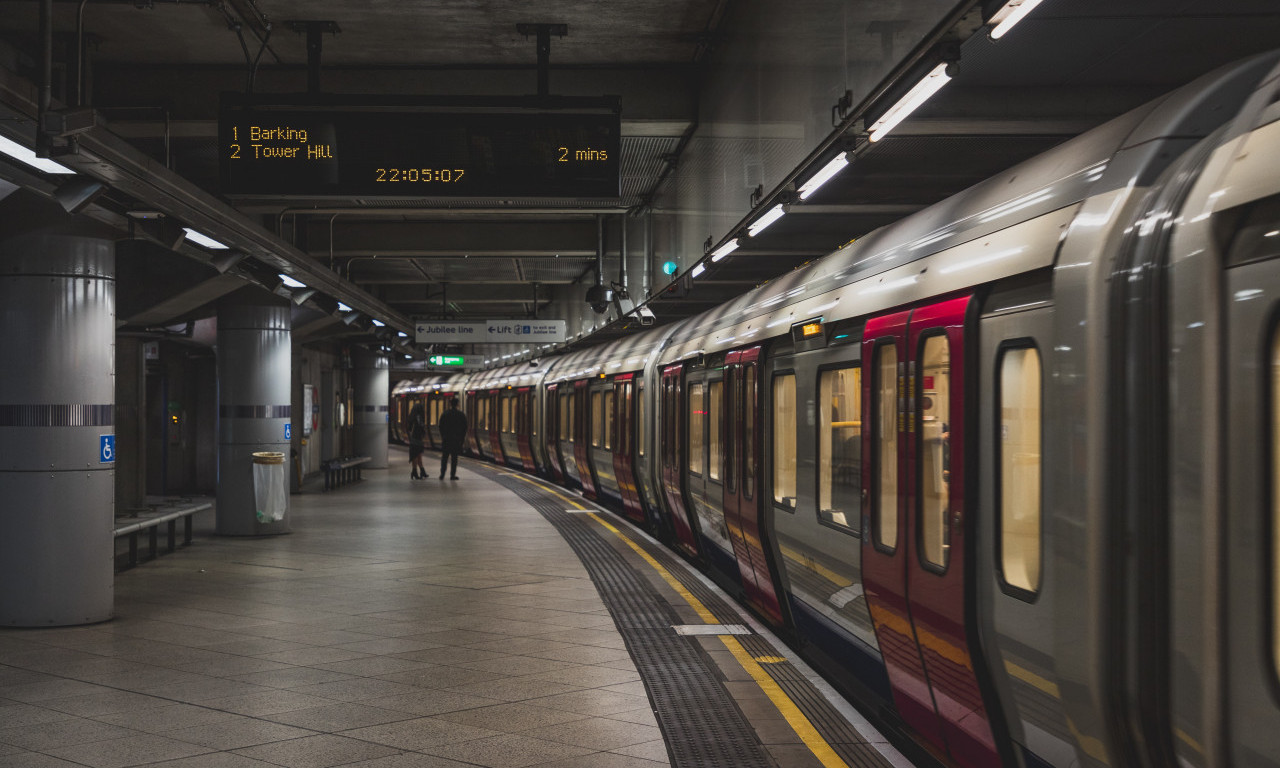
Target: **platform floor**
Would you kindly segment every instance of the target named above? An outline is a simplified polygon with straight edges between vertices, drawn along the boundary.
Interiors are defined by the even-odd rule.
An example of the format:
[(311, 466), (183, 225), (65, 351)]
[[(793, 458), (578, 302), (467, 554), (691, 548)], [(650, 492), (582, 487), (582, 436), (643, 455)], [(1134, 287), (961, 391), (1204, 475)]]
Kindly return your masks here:
[[(200, 513), (194, 545), (116, 576), (116, 619), (90, 627), (0, 631), (0, 767), (15, 768), (162, 766), (173, 768), (329, 768), (430, 768), (560, 766), (567, 768), (639, 768), (760, 765), (799, 768), (909, 765), (845, 703), (702, 578), (621, 521), (574, 497), (489, 465), (462, 460), (459, 481), (410, 481), (405, 452), (392, 449), (393, 470), (366, 470), (364, 483), (291, 497), (291, 535), (254, 539), (214, 537), (211, 513)], [(732, 621), (742, 629), (706, 627)]]

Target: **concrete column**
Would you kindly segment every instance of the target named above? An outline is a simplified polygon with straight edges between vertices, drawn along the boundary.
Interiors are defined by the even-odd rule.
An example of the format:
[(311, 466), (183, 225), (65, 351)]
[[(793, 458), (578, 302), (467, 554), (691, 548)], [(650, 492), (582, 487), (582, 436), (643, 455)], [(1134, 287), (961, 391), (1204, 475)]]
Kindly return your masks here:
[(286, 489), (291, 468), (290, 443), (285, 432), (291, 424), (291, 304), (253, 289), (223, 299), (218, 308), (217, 350), (219, 461), (216, 516), (216, 531), (222, 535), (264, 535), (290, 532), (288, 511), (282, 521), (259, 521), (254, 488), (253, 452), (283, 452)]
[(0, 625), (32, 627), (86, 624), (110, 619), (113, 611), (114, 426), (114, 345), (115, 270), (114, 243), (46, 201), (16, 195), (0, 208), (0, 327), (0, 437)]
[(388, 467), (389, 370), (388, 357), (360, 348), (354, 348), (352, 354), (354, 400), (355, 446), (356, 454), (370, 456), (372, 460), (366, 467), (376, 469), (384, 469)]

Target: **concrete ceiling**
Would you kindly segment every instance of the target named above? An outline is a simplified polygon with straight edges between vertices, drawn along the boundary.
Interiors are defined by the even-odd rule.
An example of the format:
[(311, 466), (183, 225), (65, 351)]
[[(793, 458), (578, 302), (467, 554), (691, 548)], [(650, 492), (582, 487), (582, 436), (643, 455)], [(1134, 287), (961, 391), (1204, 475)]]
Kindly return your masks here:
[[(323, 295), (303, 305), (297, 323), (313, 341), (359, 332), (335, 319), (331, 298), (359, 300), (394, 323), (443, 314), (469, 319), (529, 316), (593, 280), (599, 214), (610, 221), (609, 249), (618, 251), (617, 222), (651, 204), (668, 185), (698, 184), (699, 168), (688, 165), (671, 174), (692, 141), (715, 145), (698, 158), (769, 150), (758, 132), (750, 140), (698, 126), (701, 104), (731, 95), (705, 93), (703, 81), (708, 61), (745, 55), (722, 45), (753, 4), (713, 0), (650, 0), (626, 4), (596, 0), (454, 2), (250, 0), (204, 1), (88, 0), (83, 13), (91, 60), (84, 89), (121, 143), (112, 157), (135, 149), (176, 187), (187, 183), (190, 211), (218, 199), (216, 122), (218, 93), (246, 89), (250, 60), (260, 58), (253, 82), (258, 93), (301, 93), (308, 88), (307, 43), (292, 21), (334, 21), (333, 31), (322, 36), (320, 85), (331, 93), (512, 95), (535, 91), (536, 44), (516, 31), (517, 23), (566, 22), (570, 34), (551, 42), (551, 92), (621, 95), (623, 110), (622, 194), (618, 199), (506, 201), (232, 199), (236, 228), (260, 228), (241, 250), (252, 257), (231, 268), (193, 270), (133, 291), (127, 322), (153, 326), (198, 316), (234, 285), (228, 275), (270, 283), (276, 269), (304, 263), (322, 278)], [(1001, 3), (972, 0), (875, 0), (867, 33), (903, 12), (929, 13), (933, 31), (913, 47), (895, 51), (889, 75), (840, 111), (828, 136), (810, 136), (808, 156), (772, 188), (761, 188), (760, 209), (788, 199), (795, 186), (839, 151), (853, 149), (854, 167), (724, 263), (712, 265), (690, 290), (657, 291), (650, 303), (661, 322), (690, 316), (1002, 170), (1223, 64), (1272, 47), (1280, 40), (1280, 6), (1272, 0), (1046, 0), (1010, 37), (993, 44), (981, 23)], [(886, 140), (870, 146), (858, 138), (863, 119), (885, 109), (898, 89), (943, 47), (959, 55), (953, 83)], [(0, 0), (0, 65), (18, 79), (37, 80), (39, 1)], [(820, 16), (838, 3), (808, 0), (795, 3), (795, 30), (776, 30), (789, 46), (815, 45)], [(148, 202), (145, 185), (121, 181), (95, 205), (119, 216)], [(56, 60), (73, 48), (78, 2), (55, 2)], [(783, 54), (768, 41), (756, 41), (755, 67)], [(55, 92), (74, 92), (73, 68), (57, 67)], [(153, 249), (140, 248), (138, 280), (154, 273), (145, 264), (164, 257)], [(717, 243), (740, 233), (751, 215), (710, 234)], [(630, 332), (628, 321), (611, 322), (588, 342)], [(0, 175), (40, 190), (42, 182), (15, 171)], [(210, 227), (230, 217), (208, 214)]]

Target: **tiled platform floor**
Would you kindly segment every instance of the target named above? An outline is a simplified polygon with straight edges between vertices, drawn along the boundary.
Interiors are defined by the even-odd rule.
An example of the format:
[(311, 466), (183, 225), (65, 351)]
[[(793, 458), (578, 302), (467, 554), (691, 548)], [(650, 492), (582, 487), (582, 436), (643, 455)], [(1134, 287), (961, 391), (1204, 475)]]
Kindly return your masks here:
[(368, 471), (362, 484), (292, 497), (292, 535), (261, 539), (214, 538), (210, 513), (200, 513), (196, 544), (116, 577), (116, 620), (87, 628), (0, 631), (0, 766), (11, 768), (162, 766), (173, 768), (329, 767), (426, 768), (561, 766), (565, 768), (658, 768), (668, 757), (638, 675), (585, 570), (561, 537), (542, 517), (498, 485), (480, 479), (460, 463), (460, 481), (410, 481), (403, 452), (392, 451), (393, 471)]

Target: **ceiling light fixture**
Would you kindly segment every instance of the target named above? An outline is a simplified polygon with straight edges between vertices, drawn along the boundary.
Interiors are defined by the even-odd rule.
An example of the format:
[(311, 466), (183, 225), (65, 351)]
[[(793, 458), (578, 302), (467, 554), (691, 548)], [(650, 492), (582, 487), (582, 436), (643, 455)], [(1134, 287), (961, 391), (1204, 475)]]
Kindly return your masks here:
[(808, 198), (815, 191), (836, 175), (848, 165), (848, 152), (841, 152), (799, 189), (799, 198), (803, 200)]
[[(718, 262), (726, 256), (738, 249), (739, 245), (739, 238), (734, 238), (723, 245), (712, 253), (711, 257), (714, 262)], [(693, 275), (696, 277), (705, 267), (699, 264), (695, 269)]]
[(303, 288), (307, 287), (306, 284), (284, 273), (279, 273), (278, 276), (284, 285), (293, 288)]
[(706, 267), (704, 263), (700, 263), (694, 267), (691, 273), (691, 277), (696, 278), (704, 272)]
[(220, 242), (189, 227), (182, 228), (186, 234), (186, 239), (190, 240), (194, 243), (211, 249), (226, 250), (229, 246)]
[(944, 62), (938, 65), (923, 78), (901, 99), (871, 126), (869, 140), (874, 143), (881, 139), (952, 79), (947, 73), (948, 64)]
[(74, 174), (74, 171), (49, 159), (37, 157), (35, 152), (7, 138), (0, 136), (0, 153), (45, 173), (54, 174)]
[(340, 301), (337, 301), (338, 311), (345, 312), (349, 312), (353, 309), (351, 307)]
[(753, 237), (757, 235), (779, 219), (783, 217), (786, 213), (781, 203), (774, 206), (770, 209), (749, 227), (748, 234)]
[(372, 319), (373, 325), (377, 327), (385, 327), (385, 323), (383, 321), (376, 319)]
[(989, 22), (996, 25), (989, 34), (992, 39), (1000, 39), (1015, 25), (1024, 18), (1039, 4), (1042, 0), (1010, 0), (1002, 8), (993, 15)]

